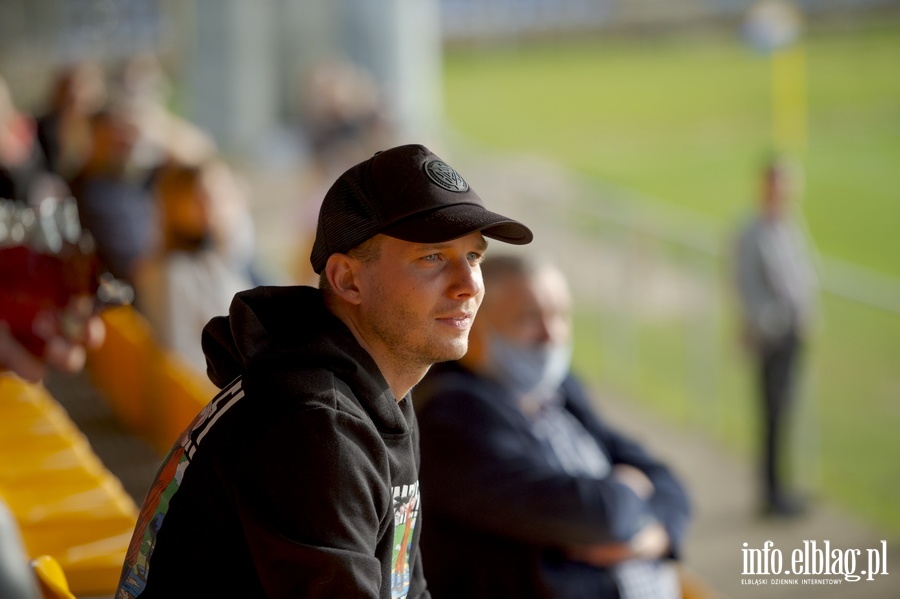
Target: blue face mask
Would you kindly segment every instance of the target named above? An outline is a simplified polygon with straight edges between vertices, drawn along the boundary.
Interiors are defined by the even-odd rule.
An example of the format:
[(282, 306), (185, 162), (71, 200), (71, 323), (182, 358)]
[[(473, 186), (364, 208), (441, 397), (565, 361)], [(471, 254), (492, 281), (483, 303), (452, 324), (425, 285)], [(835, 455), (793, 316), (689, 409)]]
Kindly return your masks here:
[(511, 390), (517, 399), (532, 402), (542, 403), (553, 397), (569, 371), (571, 359), (571, 346), (567, 344), (547, 344), (539, 346), (523, 346), (509, 341), (498, 335), (493, 334), (488, 337), (486, 371), (489, 376)]

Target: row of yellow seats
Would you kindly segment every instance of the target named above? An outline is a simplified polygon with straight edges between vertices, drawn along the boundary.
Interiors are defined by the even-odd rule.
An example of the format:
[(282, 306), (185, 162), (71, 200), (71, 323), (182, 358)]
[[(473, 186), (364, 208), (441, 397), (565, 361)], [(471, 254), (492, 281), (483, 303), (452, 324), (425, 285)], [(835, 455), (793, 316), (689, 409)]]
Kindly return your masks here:
[(107, 331), (105, 343), (89, 354), (87, 369), (93, 384), (109, 403), (117, 418), (129, 431), (147, 440), (161, 452), (167, 451), (181, 432), (214, 395), (217, 390), (202, 373), (198, 373), (175, 355), (162, 349), (157, 342), (149, 324), (143, 316), (129, 305), (106, 310), (102, 315)]
[(0, 378), (0, 499), (12, 514), (19, 527), (24, 547), (29, 557), (50, 556), (59, 563), (72, 590), (77, 595), (100, 595), (114, 592), (137, 515), (137, 508), (116, 477), (109, 472), (93, 451), (88, 441), (64, 410), (42, 385), (28, 383), (4, 373)]

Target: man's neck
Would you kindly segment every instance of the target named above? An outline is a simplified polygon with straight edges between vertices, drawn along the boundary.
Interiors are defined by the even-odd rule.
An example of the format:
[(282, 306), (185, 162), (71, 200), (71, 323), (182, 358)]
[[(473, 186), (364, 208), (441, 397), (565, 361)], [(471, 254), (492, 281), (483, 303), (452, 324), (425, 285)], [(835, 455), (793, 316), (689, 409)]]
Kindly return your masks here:
[(391, 353), (379, 343), (369, 341), (350, 313), (331, 305), (331, 312), (346, 325), (362, 348), (370, 354), (388, 385), (395, 399), (399, 403), (424, 376), (427, 372), (428, 367), (416, 368), (406, 363), (393, 359)]

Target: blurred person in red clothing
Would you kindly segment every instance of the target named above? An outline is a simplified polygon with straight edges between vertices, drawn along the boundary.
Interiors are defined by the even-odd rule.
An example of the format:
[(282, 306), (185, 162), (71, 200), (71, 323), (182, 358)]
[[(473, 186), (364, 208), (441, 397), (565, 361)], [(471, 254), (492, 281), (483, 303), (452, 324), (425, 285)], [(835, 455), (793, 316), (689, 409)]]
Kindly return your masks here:
[(49, 367), (64, 372), (77, 372), (84, 366), (87, 348), (96, 347), (103, 341), (105, 331), (103, 323), (96, 314), (100, 299), (113, 299), (109, 291), (120, 291), (114, 282), (99, 278), (89, 237), (84, 234), (77, 220), (77, 210), (72, 199), (47, 198), (35, 207), (0, 198), (0, 328), (0, 371), (10, 371), (22, 378), (34, 382), (42, 379)]

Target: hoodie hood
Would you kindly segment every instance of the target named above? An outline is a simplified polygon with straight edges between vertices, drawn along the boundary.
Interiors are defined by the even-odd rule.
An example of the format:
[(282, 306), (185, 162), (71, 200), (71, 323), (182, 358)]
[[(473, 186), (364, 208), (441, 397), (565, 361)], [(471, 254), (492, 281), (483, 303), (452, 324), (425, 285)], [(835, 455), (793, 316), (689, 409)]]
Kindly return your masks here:
[(206, 357), (208, 377), (217, 387), (223, 388), (239, 376), (254, 372), (269, 380), (296, 381), (295, 387), (302, 385), (302, 377), (311, 370), (328, 371), (349, 386), (361, 402), (375, 406), (378, 411), (384, 410), (383, 395), (393, 406), (387, 410), (394, 413), (396, 402), (387, 383), (370, 354), (361, 347), (349, 329), (325, 307), (320, 290), (311, 287), (299, 286), (282, 287), (262, 286), (235, 294), (228, 315), (213, 318), (205, 327), (202, 336), (202, 347)]

